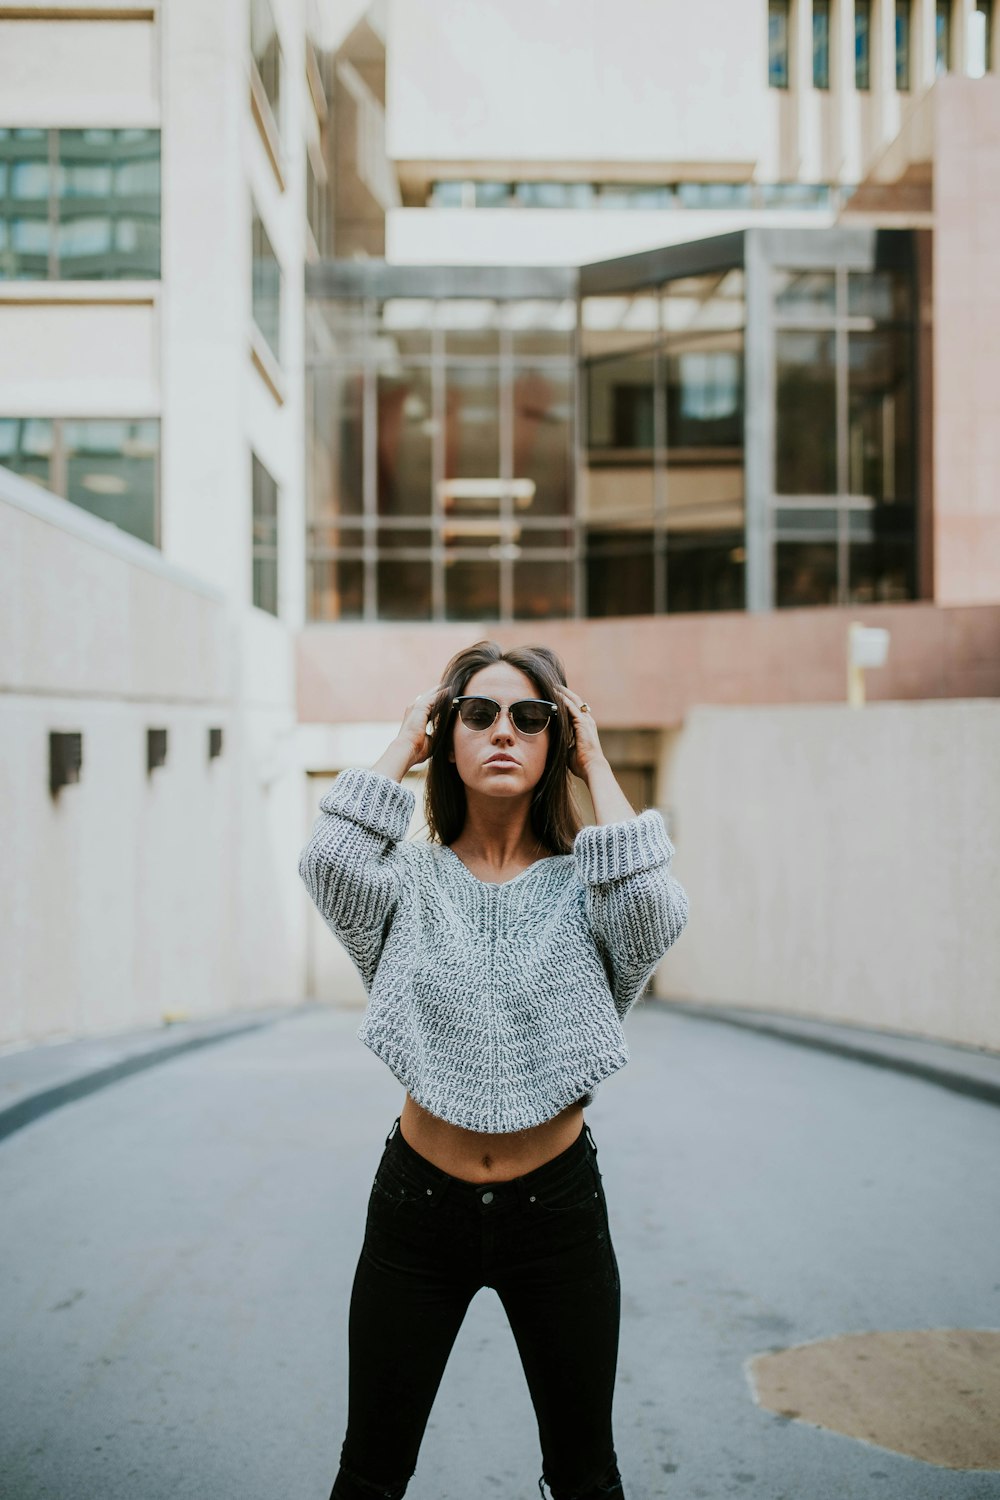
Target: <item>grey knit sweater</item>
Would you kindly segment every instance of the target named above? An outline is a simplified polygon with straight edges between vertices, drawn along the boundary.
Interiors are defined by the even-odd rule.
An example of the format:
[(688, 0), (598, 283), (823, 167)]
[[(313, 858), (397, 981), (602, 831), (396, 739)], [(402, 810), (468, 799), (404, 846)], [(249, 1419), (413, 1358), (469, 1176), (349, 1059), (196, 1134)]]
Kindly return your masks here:
[(410, 788), (365, 767), (345, 769), (319, 803), (320, 815), (298, 866), (313, 901), (361, 974), (369, 1000), (357, 1035), (389, 1068), (419, 1104), (445, 1121), (479, 1132), (508, 1133), (542, 1123), (576, 1100), (589, 1105), (599, 1083), (629, 1061), (622, 1021), (660, 959), (684, 928), (688, 911), (686, 892), (668, 868), (674, 851), (660, 812), (650, 809), (628, 820), (580, 829), (571, 853), (544, 857), (504, 883), (483, 882), (446, 846), (405, 838), (417, 800)]

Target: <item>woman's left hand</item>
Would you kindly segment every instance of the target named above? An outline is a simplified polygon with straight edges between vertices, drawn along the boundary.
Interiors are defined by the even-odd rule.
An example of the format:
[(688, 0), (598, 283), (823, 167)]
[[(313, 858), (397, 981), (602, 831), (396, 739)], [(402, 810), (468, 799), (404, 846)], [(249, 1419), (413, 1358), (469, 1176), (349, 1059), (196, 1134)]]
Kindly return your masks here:
[(567, 762), (569, 770), (575, 775), (586, 781), (591, 766), (599, 761), (604, 762), (606, 758), (599, 741), (596, 725), (589, 707), (584, 711), (583, 707), (585, 700), (572, 689), (557, 685), (570, 717), (575, 744), (568, 752)]

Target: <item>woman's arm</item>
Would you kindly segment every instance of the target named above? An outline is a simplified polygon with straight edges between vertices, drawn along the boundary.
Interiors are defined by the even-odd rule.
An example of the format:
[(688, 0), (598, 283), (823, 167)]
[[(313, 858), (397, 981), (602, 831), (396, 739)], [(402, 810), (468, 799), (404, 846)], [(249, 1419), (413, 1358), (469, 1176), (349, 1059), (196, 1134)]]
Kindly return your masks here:
[(415, 804), (414, 793), (390, 776), (374, 768), (352, 767), (341, 772), (330, 790), (319, 800), (320, 815), (299, 860), (299, 873), (321, 915), (344, 946), (369, 988), (374, 978), (388, 925), (399, 896), (398, 845), (407, 832)]
[(372, 768), (353, 767), (341, 772), (331, 789), (319, 800), (320, 815), (299, 861), (299, 872), (318, 910), (350, 955), (369, 990), (380, 960), (387, 927), (398, 901), (400, 884), (398, 846), (407, 832), (415, 806), (415, 793), (399, 784), (410, 768), (421, 763), (431, 751), (427, 731), (429, 709), (444, 684), (417, 696), (406, 711), (399, 732)]

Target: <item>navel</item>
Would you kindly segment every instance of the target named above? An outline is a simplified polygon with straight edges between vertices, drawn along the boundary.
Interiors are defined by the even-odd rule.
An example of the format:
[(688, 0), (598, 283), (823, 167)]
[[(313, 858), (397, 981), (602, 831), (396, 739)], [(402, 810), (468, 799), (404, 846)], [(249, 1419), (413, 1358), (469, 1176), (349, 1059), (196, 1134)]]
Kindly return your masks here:
[(492, 1164), (492, 1159), (488, 1153), (484, 1153), (482, 1160), (483, 1168), (489, 1169)]

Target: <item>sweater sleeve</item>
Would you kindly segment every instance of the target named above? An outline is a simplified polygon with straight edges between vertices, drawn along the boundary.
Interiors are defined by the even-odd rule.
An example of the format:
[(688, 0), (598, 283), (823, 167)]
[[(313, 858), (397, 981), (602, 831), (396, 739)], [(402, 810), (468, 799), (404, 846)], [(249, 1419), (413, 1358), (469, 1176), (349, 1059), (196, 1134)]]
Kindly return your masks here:
[(616, 1011), (622, 1019), (641, 993), (660, 960), (681, 933), (688, 919), (688, 898), (683, 887), (670, 870), (674, 849), (659, 811), (648, 808), (634, 818), (608, 824), (590, 825), (580, 830), (573, 845), (579, 875), (584, 884), (587, 917), (608, 969)]
[(416, 804), (414, 793), (389, 777), (361, 766), (343, 770), (319, 802), (320, 814), (310, 838), (299, 859), (299, 873), (321, 915), (344, 946), (370, 991), (381, 955), (386, 929), (398, 901), (400, 877), (397, 846), (406, 834)]

